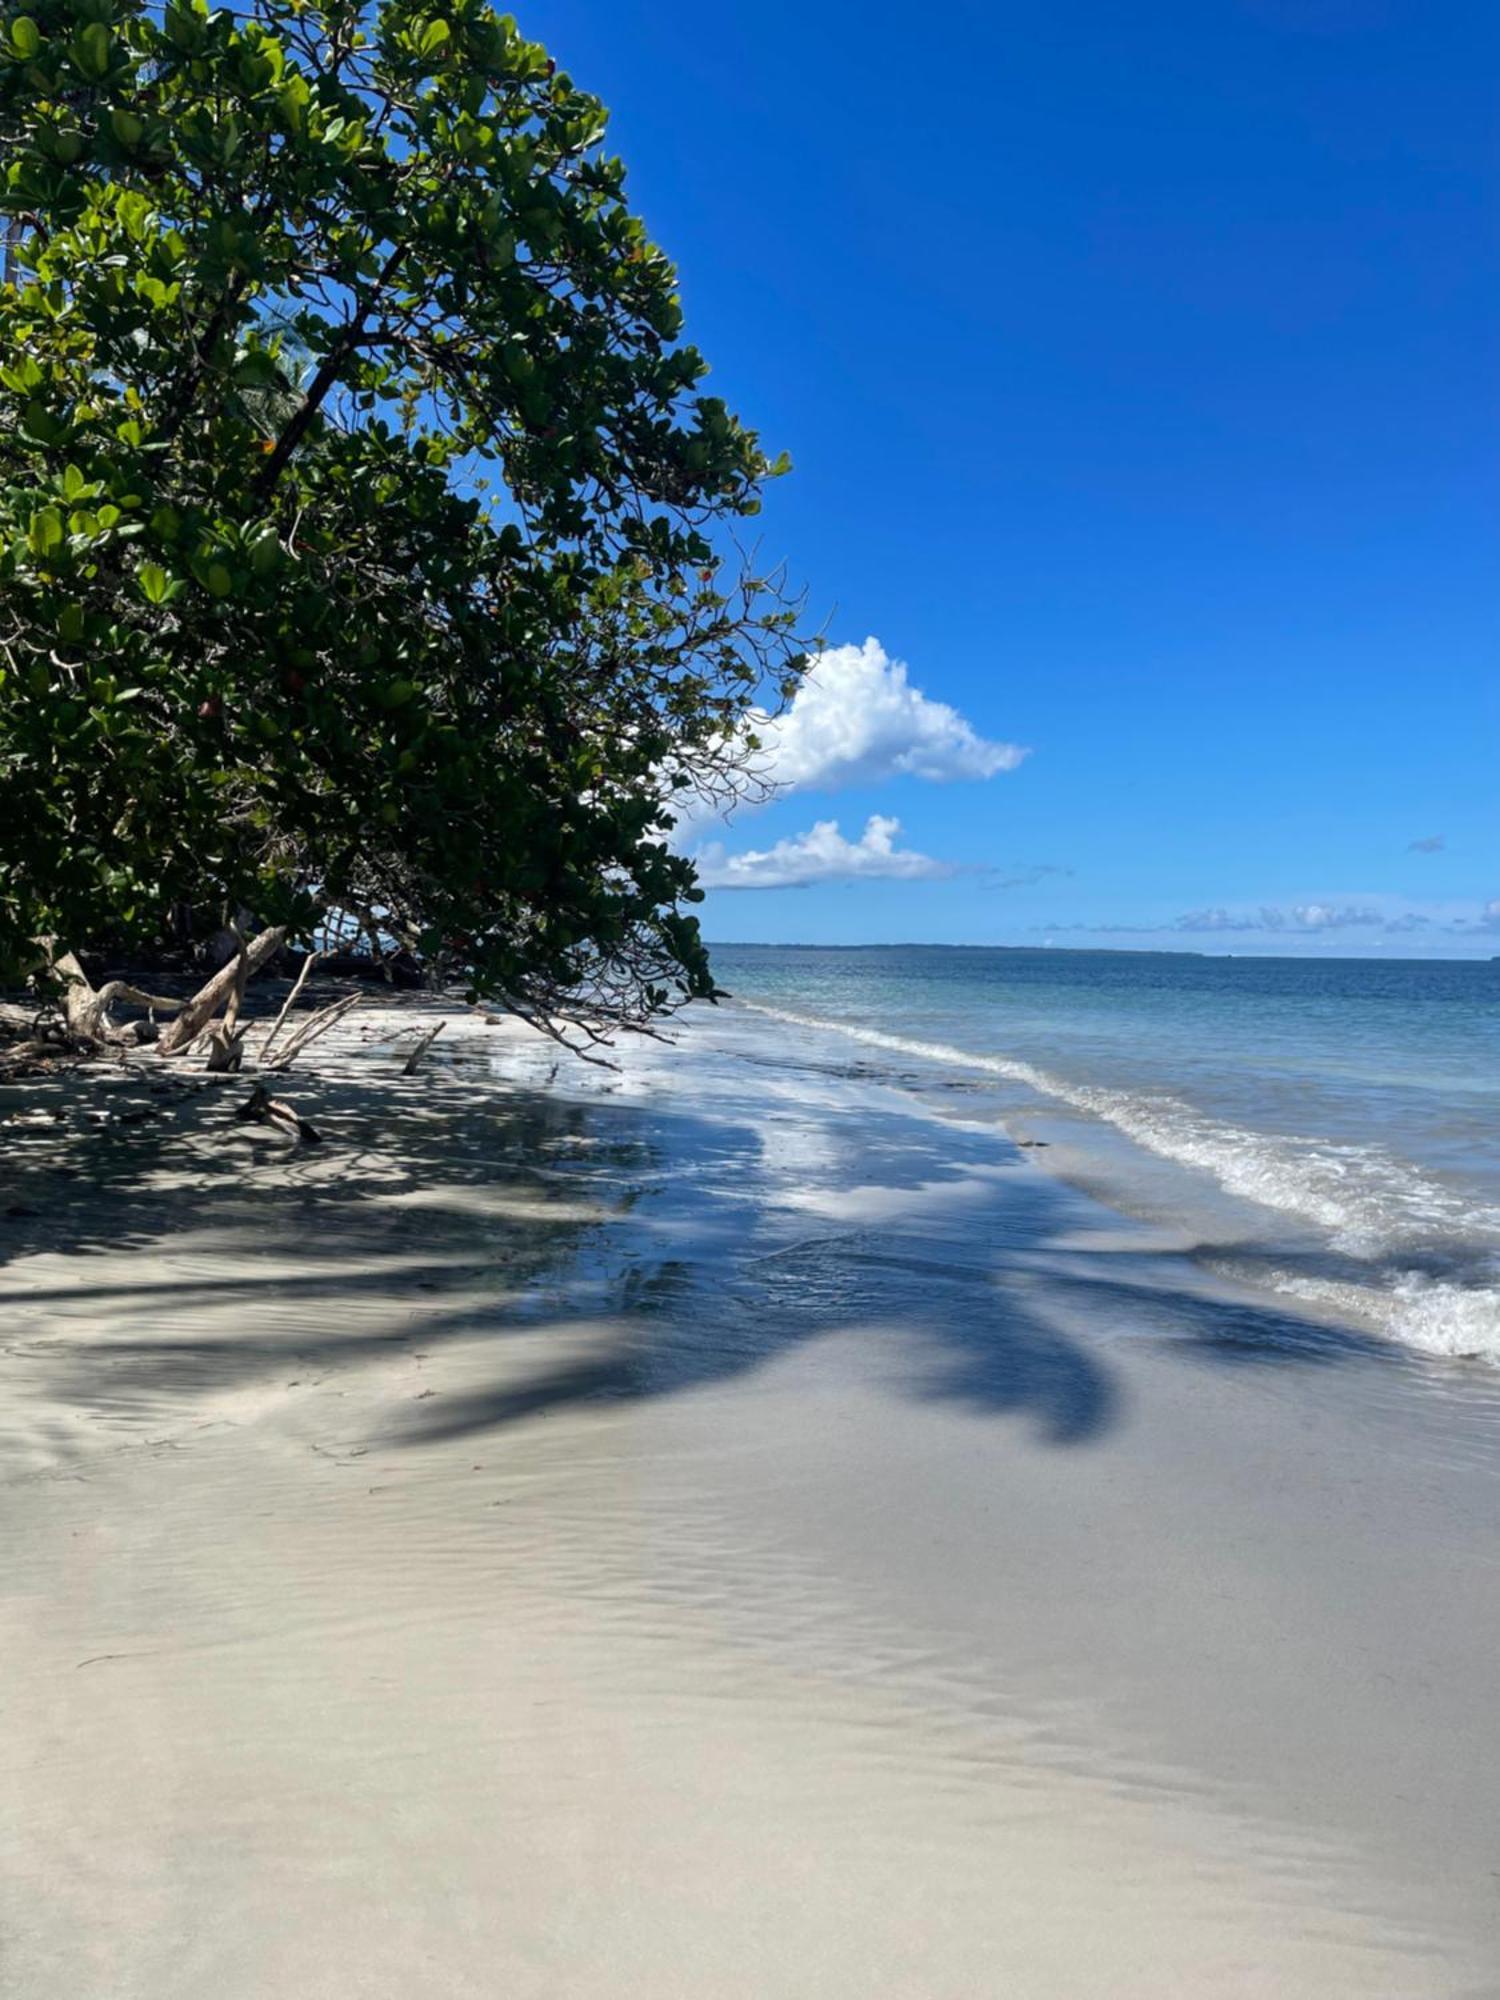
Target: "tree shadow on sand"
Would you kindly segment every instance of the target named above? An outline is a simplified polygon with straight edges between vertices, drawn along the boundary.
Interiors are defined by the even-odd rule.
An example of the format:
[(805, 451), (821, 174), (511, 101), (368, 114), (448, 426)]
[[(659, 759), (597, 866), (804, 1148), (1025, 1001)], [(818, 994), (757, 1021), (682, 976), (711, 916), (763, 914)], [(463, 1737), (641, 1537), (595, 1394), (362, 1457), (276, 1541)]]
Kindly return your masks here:
[[(847, 1184), (836, 1217), (788, 1209), (765, 1180), (762, 1132), (750, 1123), (628, 1099), (540, 1094), (436, 1067), (425, 1079), (329, 1080), (302, 1087), (299, 1105), (328, 1135), (313, 1153), (240, 1139), (226, 1131), (232, 1098), (191, 1098), (158, 1117), (32, 1147), (20, 1208), (2, 1224), (8, 1257), (49, 1252), (65, 1261), (21, 1265), (3, 1307), (6, 1347), (22, 1349), (41, 1392), (81, 1407), (182, 1412), (217, 1393), (350, 1366), (403, 1346), (427, 1356), (456, 1343), (497, 1342), (494, 1381), (389, 1408), (372, 1436), (408, 1448), (497, 1432), (581, 1403), (639, 1403), (734, 1380), (814, 1342), (854, 1330), (889, 1343), (881, 1382), (895, 1392), (1028, 1421), (1044, 1442), (1079, 1447), (1118, 1421), (1123, 1395), (1107, 1342), (1069, 1330), (1089, 1320), (1167, 1340), (1214, 1362), (1387, 1363), (1394, 1349), (1245, 1298), (1210, 1296), (1177, 1283), (1158, 1256), (1077, 1247), (1077, 1200), (1041, 1173), (1009, 1174), (986, 1191), (971, 1175), (994, 1170), (1001, 1144), (908, 1118), (860, 1135), (862, 1174), (893, 1194), (887, 1218), (863, 1221)], [(504, 1350), (513, 1334), (557, 1340), (557, 1361), (518, 1365)]]

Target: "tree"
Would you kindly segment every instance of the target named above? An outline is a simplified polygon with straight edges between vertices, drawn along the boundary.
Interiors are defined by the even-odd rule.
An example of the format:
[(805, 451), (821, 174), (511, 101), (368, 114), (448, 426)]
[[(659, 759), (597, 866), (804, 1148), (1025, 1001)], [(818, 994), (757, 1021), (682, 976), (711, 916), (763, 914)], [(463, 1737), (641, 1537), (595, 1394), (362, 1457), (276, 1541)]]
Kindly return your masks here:
[(0, 18), (0, 206), (7, 223), (0, 360), (0, 966), (33, 964), (38, 941), (151, 940), (176, 906), (254, 915), (296, 941), (331, 925), (400, 944), (532, 1017), (636, 1023), (713, 985), (695, 918), (693, 870), (666, 840), (678, 793), (743, 786), (751, 706), (786, 698), (801, 669), (792, 606), (724, 542), (782, 466), (702, 384), (706, 364), (680, 334), (674, 271), (625, 202), (622, 165), (604, 151), (605, 111), (483, 0), (258, 0), (211, 13), (203, 0), (41, 0)]

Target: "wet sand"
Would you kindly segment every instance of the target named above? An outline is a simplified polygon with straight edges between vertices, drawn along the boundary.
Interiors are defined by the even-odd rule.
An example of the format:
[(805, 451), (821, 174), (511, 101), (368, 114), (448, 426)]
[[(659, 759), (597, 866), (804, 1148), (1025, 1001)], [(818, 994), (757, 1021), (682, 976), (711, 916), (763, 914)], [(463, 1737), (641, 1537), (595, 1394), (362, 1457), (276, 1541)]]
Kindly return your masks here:
[(1499, 1400), (1491, 1375), (1432, 1365), (1200, 1277), (1158, 1240), (1050, 1180), (1037, 1159), (833, 1063), (814, 1075), (745, 1018), (720, 1017), (602, 1077), (471, 1020), (453, 1022), (419, 1076), (402, 1081), (374, 1014), (296, 1098), (327, 1135), (316, 1151), (227, 1131), (234, 1083), (180, 1101), (101, 1082), (8, 1094), (63, 1121), (6, 1127), (0, 1231), (0, 1646), (0, 1990), (15, 2000), (307, 1996), (966, 1996), (1476, 1995), (1500, 1993), (1500, 1808), (1493, 1693), (1500, 1624)]

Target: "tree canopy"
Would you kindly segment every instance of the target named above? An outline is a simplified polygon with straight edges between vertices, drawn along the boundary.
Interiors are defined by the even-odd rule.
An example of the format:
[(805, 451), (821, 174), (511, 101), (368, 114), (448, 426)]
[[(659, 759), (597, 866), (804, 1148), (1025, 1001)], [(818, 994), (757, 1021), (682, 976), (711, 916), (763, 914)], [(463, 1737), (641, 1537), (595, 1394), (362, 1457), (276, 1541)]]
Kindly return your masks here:
[(666, 841), (675, 795), (739, 783), (748, 710), (786, 696), (803, 664), (780, 590), (726, 543), (780, 466), (703, 382), (705, 362), (682, 338), (675, 272), (628, 205), (602, 107), (484, 0), (256, 0), (211, 12), (205, 0), (37, 0), (0, 16), (0, 204), (7, 230), (0, 322), (0, 969), (34, 962), (38, 940), (152, 939), (173, 907), (248, 911), (298, 937), (332, 921), (398, 941), (534, 1016), (583, 996), (602, 1019), (634, 1020), (713, 987), (695, 919), (692, 868)]

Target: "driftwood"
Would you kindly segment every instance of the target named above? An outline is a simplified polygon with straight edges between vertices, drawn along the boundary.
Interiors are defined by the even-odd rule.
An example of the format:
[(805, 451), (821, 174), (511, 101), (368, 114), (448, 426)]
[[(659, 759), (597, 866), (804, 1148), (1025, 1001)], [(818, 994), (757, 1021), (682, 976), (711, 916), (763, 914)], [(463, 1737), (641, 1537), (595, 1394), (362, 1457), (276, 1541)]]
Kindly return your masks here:
[(272, 1061), (261, 1064), (268, 1072), (285, 1072), (296, 1057), (311, 1042), (321, 1036), (357, 1004), (363, 996), (357, 992), (348, 995), (313, 1014), (283, 1045)]
[(319, 1144), (322, 1137), (314, 1126), (305, 1120), (284, 1100), (273, 1097), (262, 1083), (256, 1082), (247, 1101), (236, 1109), (235, 1116), (238, 1122), (269, 1124), (288, 1133), (303, 1144)]
[[(286, 936), (285, 927), (271, 927), (259, 933), (191, 999), (181, 1005), (172, 1022), (162, 1030), (158, 1044), (160, 1054), (169, 1057), (184, 1052), (210, 1026), (221, 1007), (243, 994), (246, 981), (281, 948)], [(233, 1009), (237, 1019), (238, 1000)]]
[(421, 1036), (403, 1064), (401, 1074), (410, 1077), (415, 1071), (422, 1056), (441, 1033), (446, 1025), (446, 1021), (439, 1021), (433, 1028)]
[[(107, 1051), (122, 1055), (137, 1043), (155, 1042), (159, 1056), (177, 1059), (200, 1047), (205, 1049), (205, 1069), (211, 1073), (238, 1073), (249, 1047), (249, 1024), (243, 1017), (248, 980), (273, 958), (286, 939), (284, 927), (269, 927), (248, 940), (238, 931), (236, 956), (188, 999), (149, 994), (125, 979), (112, 979), (96, 990), (75, 954), (49, 949), (49, 964), (61, 987), (61, 1017), (48, 1020), (46, 1003), (32, 1009), (0, 1002), (0, 1070), (8, 1077), (57, 1058), (78, 1060)], [(338, 1023), (363, 998), (360, 990), (345, 994), (288, 1030), (293, 1008), (321, 956), (309, 953), (259, 1049), (259, 1067), (268, 1072), (284, 1072), (309, 1045)], [(147, 1009), (149, 1019), (122, 1027), (110, 1020), (109, 1008), (117, 1000)], [(155, 1017), (158, 1009), (174, 1017), (160, 1028)], [(413, 1062), (431, 1039), (429, 1035), (413, 1054)]]
[(175, 1012), (185, 1004), (177, 999), (151, 995), (122, 979), (111, 980), (102, 988), (95, 990), (74, 953), (68, 952), (53, 960), (52, 969), (65, 981), (64, 1016), (69, 1032), (81, 1040), (100, 1045), (133, 1045), (150, 1038), (150, 1033), (142, 1033), (140, 1023), (127, 1028), (118, 1027), (110, 1020), (110, 1008), (117, 999), (145, 1007), (152, 1016), (156, 1011)]
[(270, 1051), (295, 1004), (314, 966), (319, 960), (320, 954), (311, 951), (306, 957), (297, 977), (259, 1051), (259, 1059), (264, 1066)]
[(240, 1069), (243, 1055), (244, 1030), (239, 1029), (238, 1022), (249, 972), (248, 952), (242, 936), (236, 928), (235, 933), (237, 949), (234, 979), (222, 1022), (213, 1025), (207, 1030), (208, 1052), (205, 1066), (208, 1071), (221, 1073), (236, 1072)]

